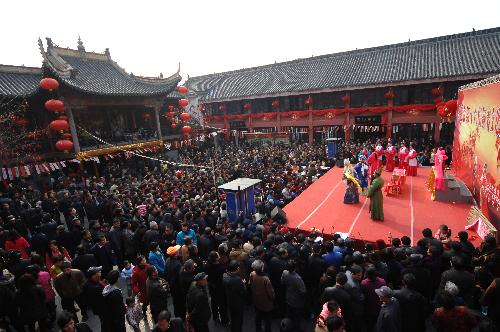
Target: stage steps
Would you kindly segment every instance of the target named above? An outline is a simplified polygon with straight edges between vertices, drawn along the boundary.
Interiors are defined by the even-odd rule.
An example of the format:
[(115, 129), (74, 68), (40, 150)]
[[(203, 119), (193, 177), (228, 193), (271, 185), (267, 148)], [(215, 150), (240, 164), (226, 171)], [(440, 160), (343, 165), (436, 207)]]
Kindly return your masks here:
[(444, 191), (436, 190), (436, 201), (456, 202), (474, 204), (474, 199), (471, 193), (464, 183), (460, 180), (456, 179), (454, 175), (447, 173), (445, 174), (446, 190)]

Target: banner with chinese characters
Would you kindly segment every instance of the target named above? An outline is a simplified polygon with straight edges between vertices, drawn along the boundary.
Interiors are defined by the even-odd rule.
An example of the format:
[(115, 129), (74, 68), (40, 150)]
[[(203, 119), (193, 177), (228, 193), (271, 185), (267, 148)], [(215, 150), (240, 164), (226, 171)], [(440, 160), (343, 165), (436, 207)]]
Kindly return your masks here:
[(458, 105), (455, 128), (453, 151), (453, 167), (456, 174), (468, 187), (474, 196), (483, 214), (490, 220), (494, 227), (500, 230), (500, 92), (500, 75), (492, 78), (470, 84), (461, 88), (458, 97)]

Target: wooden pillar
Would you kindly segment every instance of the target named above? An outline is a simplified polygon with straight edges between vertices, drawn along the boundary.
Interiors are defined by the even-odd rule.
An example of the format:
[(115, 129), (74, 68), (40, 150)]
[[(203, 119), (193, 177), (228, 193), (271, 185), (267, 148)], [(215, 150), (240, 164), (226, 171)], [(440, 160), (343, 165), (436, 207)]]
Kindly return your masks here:
[(78, 138), (77, 131), (71, 106), (67, 105), (65, 109), (65, 113), (68, 118), (69, 125), (73, 143), (74, 145), (74, 149), (75, 153), (81, 152), (80, 151), (80, 147)]
[(350, 113), (345, 113), (345, 121), (346, 125), (345, 134), (345, 141), (348, 142), (351, 138), (351, 129), (352, 131), (350, 120)]
[(309, 144), (313, 144), (313, 138), (314, 140), (313, 133), (314, 135), (313, 128), (313, 116), (312, 109), (310, 106), (308, 113), (309, 111), (308, 124), (308, 142)]
[(249, 132), (253, 132), (253, 119), (251, 115), (252, 115), (252, 110), (251, 107), (248, 111), (249, 116), (248, 121), (248, 128)]
[(437, 145), (440, 141), (440, 126), (441, 122), (437, 121), (438, 122), (434, 122), (434, 140)]
[(278, 132), (281, 132), (281, 116), (280, 112), (277, 112), (276, 128), (277, 133)]
[(162, 135), (161, 131), (160, 120), (159, 113), (161, 105), (157, 104), (154, 107), (155, 118), (157, 130), (158, 139), (162, 139)]
[(391, 110), (387, 112), (387, 116), (386, 131), (386, 138), (390, 139), (391, 137), (392, 139), (392, 121), (393, 111)]

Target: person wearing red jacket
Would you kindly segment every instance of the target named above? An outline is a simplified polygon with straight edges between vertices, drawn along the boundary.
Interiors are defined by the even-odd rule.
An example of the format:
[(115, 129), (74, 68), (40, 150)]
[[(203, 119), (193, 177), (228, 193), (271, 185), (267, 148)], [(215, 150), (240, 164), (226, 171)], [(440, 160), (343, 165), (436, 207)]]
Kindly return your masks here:
[(142, 304), (142, 308), (144, 316), (146, 317), (147, 306), (149, 305), (149, 301), (147, 292), (147, 288), (146, 284), (147, 280), (147, 275), (146, 271), (149, 265), (146, 261), (145, 256), (139, 256), (136, 261), (136, 265), (133, 270), (132, 277), (132, 289), (134, 296), (138, 296), (139, 299)]
[(385, 167), (386, 171), (392, 172), (394, 170), (395, 166), (395, 160), (396, 150), (394, 146), (390, 143), (389, 142), (386, 151), (385, 149), (386, 161), (386, 165)]

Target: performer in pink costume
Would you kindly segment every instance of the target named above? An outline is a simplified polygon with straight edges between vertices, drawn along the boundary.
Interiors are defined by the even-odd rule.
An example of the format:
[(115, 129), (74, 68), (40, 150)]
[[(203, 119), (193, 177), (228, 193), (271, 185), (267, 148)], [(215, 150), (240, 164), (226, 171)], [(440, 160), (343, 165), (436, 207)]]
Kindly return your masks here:
[(417, 171), (418, 163), (416, 157), (417, 157), (417, 153), (414, 149), (412, 145), (411, 144), (409, 152), (407, 156), (408, 161), (407, 174), (409, 176), (417, 176)]
[(401, 168), (406, 169), (407, 167), (407, 160), (406, 158), (408, 154), (408, 150), (404, 144), (405, 143), (402, 143), (398, 153), (398, 168)]
[(380, 143), (381, 142), (377, 142), (377, 144), (375, 150), (377, 154), (377, 162), (378, 160), (377, 168), (379, 168), (383, 167), (383, 156), (385, 152), (385, 151)]
[(445, 150), (439, 148), (435, 156), (435, 172), (436, 176), (435, 181), (435, 189), (438, 190), (444, 191), (446, 189), (445, 185), (444, 172), (444, 161), (448, 159), (447, 154), (446, 156)]
[(391, 143), (388, 143), (387, 149), (385, 150), (386, 160), (386, 168), (385, 166), (386, 171), (392, 172), (394, 170), (395, 166), (395, 160), (396, 150), (392, 145)]

